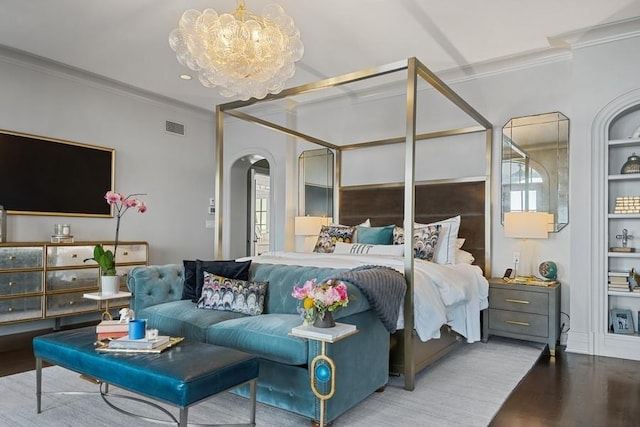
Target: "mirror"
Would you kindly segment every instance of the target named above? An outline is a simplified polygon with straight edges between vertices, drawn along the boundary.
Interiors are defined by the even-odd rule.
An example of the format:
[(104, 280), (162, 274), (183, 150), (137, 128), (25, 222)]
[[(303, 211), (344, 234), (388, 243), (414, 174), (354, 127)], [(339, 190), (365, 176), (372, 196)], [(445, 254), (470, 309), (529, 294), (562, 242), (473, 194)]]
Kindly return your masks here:
[(553, 224), (549, 226), (549, 232), (558, 232), (568, 224), (569, 214), (569, 152), (568, 148), (569, 138), (569, 119), (560, 112), (554, 112), (538, 115), (513, 118), (506, 123), (502, 131), (501, 212), (501, 222), (504, 223), (504, 213), (514, 211), (530, 211), (547, 212), (553, 215)]
[(334, 155), (332, 151), (325, 148), (303, 151), (299, 158), (299, 201), (298, 216), (333, 217), (333, 198), (334, 176)]

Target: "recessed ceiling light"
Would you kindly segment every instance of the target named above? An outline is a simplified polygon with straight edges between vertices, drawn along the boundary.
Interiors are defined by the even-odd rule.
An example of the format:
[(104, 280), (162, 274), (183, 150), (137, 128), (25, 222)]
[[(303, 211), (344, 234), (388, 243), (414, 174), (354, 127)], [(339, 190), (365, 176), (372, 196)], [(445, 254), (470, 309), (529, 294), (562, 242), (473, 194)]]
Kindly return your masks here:
[(184, 80), (191, 80), (192, 78), (192, 76), (187, 74), (181, 74), (179, 77)]

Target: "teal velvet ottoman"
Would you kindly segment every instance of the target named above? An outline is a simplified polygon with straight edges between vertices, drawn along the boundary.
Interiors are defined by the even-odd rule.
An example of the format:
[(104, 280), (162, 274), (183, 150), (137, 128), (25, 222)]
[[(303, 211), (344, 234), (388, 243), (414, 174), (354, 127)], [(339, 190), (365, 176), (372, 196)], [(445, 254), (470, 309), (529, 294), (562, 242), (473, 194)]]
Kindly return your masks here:
[[(42, 362), (45, 361), (96, 379), (105, 384), (111, 384), (130, 391), (171, 405), (179, 408), (179, 421), (169, 414), (175, 423), (180, 427), (187, 426), (188, 412), (189, 407), (218, 393), (246, 383), (250, 384), (250, 422), (239, 426), (255, 426), (256, 392), (256, 382), (258, 375), (258, 359), (253, 355), (224, 347), (190, 341), (185, 341), (160, 353), (135, 353), (131, 354), (111, 353), (99, 353), (95, 351), (94, 342), (96, 338), (95, 326), (73, 330), (58, 332), (34, 338), (33, 347), (36, 363), (36, 379), (37, 413), (41, 412), (42, 380)], [(110, 406), (115, 406), (107, 401)]]

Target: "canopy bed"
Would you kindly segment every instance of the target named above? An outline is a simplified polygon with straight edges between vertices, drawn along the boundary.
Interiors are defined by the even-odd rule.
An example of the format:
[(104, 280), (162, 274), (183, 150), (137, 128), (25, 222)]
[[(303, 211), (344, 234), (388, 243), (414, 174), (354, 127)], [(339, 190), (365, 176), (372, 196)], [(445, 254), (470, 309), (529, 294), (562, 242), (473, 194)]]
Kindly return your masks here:
[[(217, 168), (215, 194), (216, 212), (221, 213), (223, 186), (224, 117), (229, 116), (279, 132), (290, 138), (315, 144), (334, 151), (336, 160), (333, 205), (334, 219), (341, 224), (357, 224), (369, 218), (374, 226), (393, 224), (404, 229), (405, 236), (413, 236), (416, 223), (437, 221), (456, 215), (461, 215), (459, 236), (465, 238), (465, 249), (472, 254), (484, 275), (489, 277), (490, 231), (490, 186), (492, 126), (488, 121), (417, 59), (411, 58), (391, 64), (360, 71), (288, 89), (260, 100), (253, 99), (218, 105), (216, 110)], [(368, 81), (376, 81), (377, 88), (397, 90), (398, 75), (405, 95), (404, 116), (401, 128), (405, 135), (373, 139), (367, 129), (361, 133), (370, 137), (366, 142), (332, 141), (310, 135), (302, 127), (267, 120), (254, 114), (259, 103), (307, 102), (327, 90), (332, 97), (353, 97), (354, 92), (368, 90)], [(404, 255), (400, 257), (400, 269), (404, 274), (407, 286), (403, 310), (403, 328), (393, 335), (390, 369), (403, 375), (406, 389), (413, 390), (417, 372), (464, 340), (445, 323), (438, 339), (421, 340), (415, 330), (415, 287), (416, 263), (424, 262), (413, 258), (413, 239), (406, 238), (402, 246)], [(469, 134), (483, 142), (483, 175), (421, 182), (416, 181), (416, 142), (423, 140), (445, 141)], [(404, 144), (404, 183), (342, 186), (343, 157), (344, 153), (362, 149), (397, 145)], [(449, 125), (450, 119), (436, 123), (416, 118), (420, 95), (427, 92), (444, 97), (448, 107), (436, 107), (437, 111), (453, 112), (463, 115), (462, 124)], [(223, 217), (218, 213), (215, 234), (217, 258), (222, 254)], [(293, 263), (302, 263), (301, 257), (294, 257)], [(433, 112), (429, 105), (420, 104), (427, 111)]]

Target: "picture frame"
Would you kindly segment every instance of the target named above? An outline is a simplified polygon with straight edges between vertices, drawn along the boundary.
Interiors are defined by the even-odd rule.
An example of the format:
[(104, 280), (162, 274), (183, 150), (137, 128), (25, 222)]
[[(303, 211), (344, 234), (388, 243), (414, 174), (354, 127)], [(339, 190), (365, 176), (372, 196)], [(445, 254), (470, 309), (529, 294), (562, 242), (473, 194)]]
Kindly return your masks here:
[(619, 334), (634, 334), (635, 332), (634, 324), (631, 310), (625, 309), (613, 309), (609, 311), (612, 323), (613, 328), (613, 332)]

